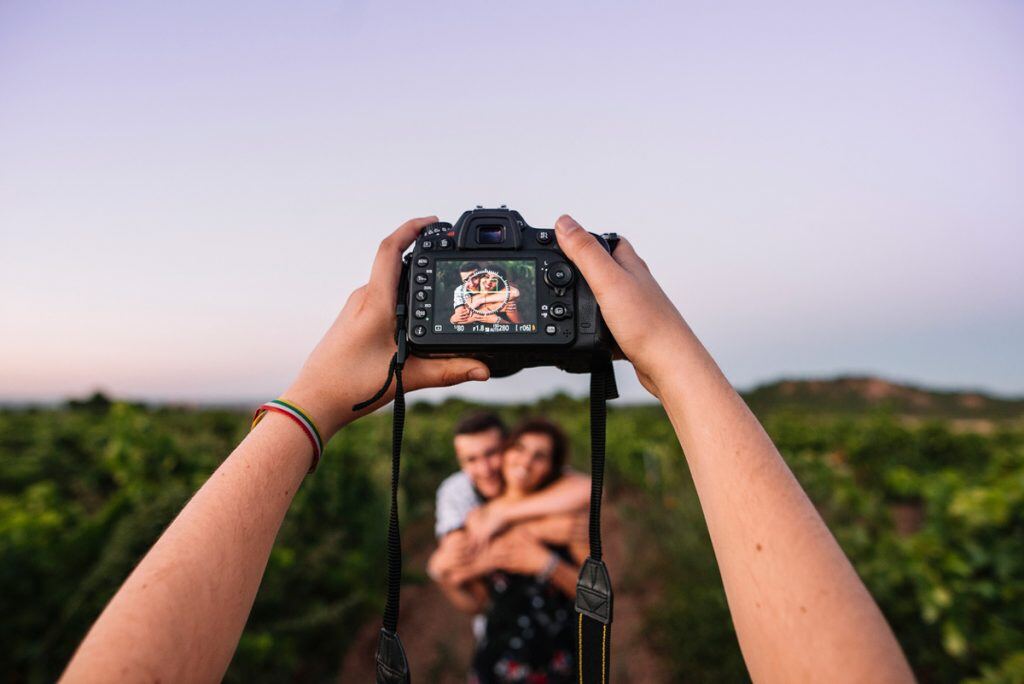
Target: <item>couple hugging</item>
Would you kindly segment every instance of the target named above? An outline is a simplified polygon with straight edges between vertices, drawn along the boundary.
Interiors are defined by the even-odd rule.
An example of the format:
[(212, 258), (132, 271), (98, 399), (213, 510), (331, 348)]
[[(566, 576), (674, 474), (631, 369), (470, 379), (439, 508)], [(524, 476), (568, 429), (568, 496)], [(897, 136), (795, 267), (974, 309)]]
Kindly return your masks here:
[(454, 450), (461, 470), (443, 481), (437, 492), (435, 531), (440, 544), (428, 563), (428, 572), (458, 609), (474, 615), (475, 648), (469, 682), (527, 681), (552, 683), (575, 681), (575, 592), (580, 566), (587, 554), (587, 513), (590, 490), (589, 478), (566, 468), (570, 443), (560, 427), (542, 418), (525, 419), (509, 432), (496, 414), (478, 413), (463, 418), (455, 428)]

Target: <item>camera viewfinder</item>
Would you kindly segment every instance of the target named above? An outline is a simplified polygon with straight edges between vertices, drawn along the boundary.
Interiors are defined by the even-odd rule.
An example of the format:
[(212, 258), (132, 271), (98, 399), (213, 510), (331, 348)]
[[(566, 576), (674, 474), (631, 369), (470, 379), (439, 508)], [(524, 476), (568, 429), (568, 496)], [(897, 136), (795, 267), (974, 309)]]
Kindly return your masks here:
[(504, 240), (504, 226), (495, 224), (478, 225), (477, 241), (479, 245), (490, 244), (502, 244)]

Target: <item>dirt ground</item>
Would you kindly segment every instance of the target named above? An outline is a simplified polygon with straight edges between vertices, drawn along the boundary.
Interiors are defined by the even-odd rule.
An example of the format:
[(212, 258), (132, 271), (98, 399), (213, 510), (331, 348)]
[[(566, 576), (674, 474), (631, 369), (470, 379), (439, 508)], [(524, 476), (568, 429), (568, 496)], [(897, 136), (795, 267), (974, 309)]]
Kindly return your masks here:
[[(403, 584), (399, 628), (398, 632), (406, 649), (414, 681), (447, 684), (464, 683), (473, 643), (469, 617), (454, 609), (435, 585), (428, 581), (421, 584)], [(652, 683), (668, 681), (659, 659), (648, 646), (644, 631), (644, 616), (648, 603), (658, 593), (642, 582), (617, 582), (632, 561), (633, 555), (628, 543), (634, 536), (627, 533), (615, 505), (603, 506), (603, 536), (605, 559), (616, 587), (613, 629), (612, 682), (619, 684), (638, 682)], [(380, 622), (376, 617), (362, 627), (342, 663), (339, 682), (374, 682), (374, 654)], [(409, 574), (424, 574), (426, 560), (431, 550), (429, 542), (421, 542), (416, 549), (406, 549)]]

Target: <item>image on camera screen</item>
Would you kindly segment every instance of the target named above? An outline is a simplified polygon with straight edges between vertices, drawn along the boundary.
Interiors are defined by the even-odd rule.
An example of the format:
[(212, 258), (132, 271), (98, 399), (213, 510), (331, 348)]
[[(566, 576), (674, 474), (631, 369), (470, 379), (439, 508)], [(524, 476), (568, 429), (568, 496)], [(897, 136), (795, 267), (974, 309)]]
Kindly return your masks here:
[(534, 259), (504, 259), (500, 260), (437, 260), (436, 291), (434, 306), (435, 318), (433, 323), (434, 333), (533, 333), (537, 331), (536, 276), (536, 264)]

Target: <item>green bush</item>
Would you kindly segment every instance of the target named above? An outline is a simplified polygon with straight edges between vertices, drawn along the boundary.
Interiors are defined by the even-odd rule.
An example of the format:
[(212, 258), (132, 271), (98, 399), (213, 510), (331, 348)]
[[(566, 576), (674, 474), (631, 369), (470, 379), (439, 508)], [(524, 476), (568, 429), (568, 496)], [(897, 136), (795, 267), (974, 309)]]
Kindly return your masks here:
[[(791, 411), (763, 415), (766, 428), (879, 602), (922, 682), (1024, 682), (1024, 433), (1013, 429), (984, 434), (959, 432), (940, 422), (905, 422), (883, 413), (826, 417)], [(0, 673), (6, 681), (52, 682), (112, 593), (185, 502), (245, 434), (246, 415), (222, 410), (157, 409), (91, 400), (61, 409), (0, 411), (0, 586), (4, 586), (0, 629), (7, 637), (0, 653)], [(232, 681), (320, 681), (333, 678), (352, 632), (378, 612), (383, 597), (383, 548), (390, 466), (390, 415), (381, 412), (348, 427), (330, 443), (318, 473), (304, 484), (283, 524), (250, 619), (227, 678)], [(609, 416), (609, 488), (628, 530), (636, 561), (620, 582), (642, 584), (657, 594), (648, 616), (648, 633), (675, 681), (742, 681), (746, 676), (698, 502), (680, 448), (660, 406), (614, 407)], [(437, 482), (455, 468), (450, 446), (451, 428), (468, 404), (453, 400), (438, 405), (418, 404), (411, 409), (406, 433), (401, 502), (407, 528), (430, 518)], [(499, 411), (511, 422), (528, 414), (542, 414), (563, 423), (573, 440), (575, 466), (587, 468), (589, 424), (586, 402), (559, 395), (532, 406), (504, 406)]]

